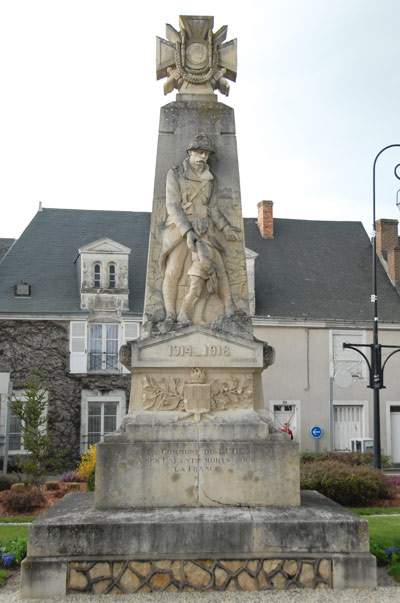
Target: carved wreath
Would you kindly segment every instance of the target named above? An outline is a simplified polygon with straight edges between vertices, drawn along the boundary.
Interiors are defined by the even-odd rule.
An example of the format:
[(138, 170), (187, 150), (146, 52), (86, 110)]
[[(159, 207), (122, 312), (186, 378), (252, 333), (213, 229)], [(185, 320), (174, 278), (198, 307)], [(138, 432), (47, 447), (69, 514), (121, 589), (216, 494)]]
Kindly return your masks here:
[[(184, 410), (184, 387), (186, 382), (180, 378), (166, 377), (159, 379), (147, 376), (143, 376), (143, 407), (146, 411), (150, 409), (157, 410)], [(211, 384), (211, 409), (220, 410), (250, 407), (252, 403), (252, 379), (251, 375), (242, 375), (244, 376), (231, 377), (224, 381), (214, 380)]]

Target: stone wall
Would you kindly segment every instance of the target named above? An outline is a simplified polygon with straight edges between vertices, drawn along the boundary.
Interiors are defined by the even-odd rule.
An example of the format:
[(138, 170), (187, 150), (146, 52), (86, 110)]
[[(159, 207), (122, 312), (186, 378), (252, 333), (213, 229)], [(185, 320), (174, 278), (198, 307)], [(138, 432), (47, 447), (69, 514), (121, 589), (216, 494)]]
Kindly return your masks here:
[(81, 389), (96, 390), (103, 393), (116, 389), (125, 390), (127, 399), (129, 399), (130, 375), (112, 374), (69, 374), (69, 321), (25, 321), (9, 320), (0, 322), (0, 349), (5, 351), (0, 357), (0, 372), (10, 372), (14, 390), (21, 389), (23, 383), (32, 369), (38, 369), (45, 380), (45, 384), (49, 394), (48, 408), (50, 416), (49, 425), (58, 449), (70, 448), (65, 458), (65, 468), (74, 467), (79, 456), (81, 413)]
[(298, 558), (211, 560), (183, 560), (113, 561), (69, 562), (67, 594), (121, 594), (161, 592), (248, 591), (285, 590), (307, 588), (318, 589), (331, 587), (332, 581), (331, 559), (326, 558)]

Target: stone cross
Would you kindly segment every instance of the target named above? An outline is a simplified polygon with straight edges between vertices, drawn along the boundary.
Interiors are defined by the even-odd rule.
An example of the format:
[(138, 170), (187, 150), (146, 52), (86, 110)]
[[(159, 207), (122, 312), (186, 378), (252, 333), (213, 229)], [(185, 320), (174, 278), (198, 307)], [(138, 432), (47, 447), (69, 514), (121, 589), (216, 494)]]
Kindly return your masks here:
[(166, 34), (167, 40), (157, 37), (156, 71), (158, 80), (167, 77), (164, 87), (164, 95), (176, 89), (182, 94), (209, 94), (217, 89), (227, 97), (229, 93), (229, 84), (227, 80), (236, 81), (237, 65), (237, 39), (224, 43), (227, 35), (227, 26), (223, 26), (214, 34), (212, 30), (214, 23), (214, 18), (209, 16), (180, 16), (179, 21), (180, 28), (179, 32), (169, 24), (166, 25)]

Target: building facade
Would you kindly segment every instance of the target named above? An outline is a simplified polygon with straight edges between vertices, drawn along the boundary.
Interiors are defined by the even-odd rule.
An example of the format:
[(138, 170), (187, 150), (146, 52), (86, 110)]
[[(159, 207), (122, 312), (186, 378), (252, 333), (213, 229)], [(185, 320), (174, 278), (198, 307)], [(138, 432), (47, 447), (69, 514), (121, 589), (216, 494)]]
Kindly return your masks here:
[[(51, 430), (58, 447), (69, 449), (67, 463), (72, 464), (80, 453), (118, 426), (127, 410), (131, 376), (118, 362), (118, 349), (122, 344), (139, 336), (143, 309), (150, 217), (147, 212), (126, 212), (41, 209), (17, 241), (6, 240), (0, 266), (0, 371), (10, 373), (15, 395), (22, 395), (22, 384), (31, 370), (37, 367), (45, 379)], [(244, 219), (248, 281), (255, 336), (276, 348), (276, 363), (263, 374), (265, 409), (279, 429), (287, 422), (302, 450), (314, 449), (316, 444), (309, 432), (313, 426), (321, 426), (323, 434), (318, 443), (320, 449), (349, 449), (351, 438), (372, 438), (372, 390), (367, 388), (367, 367), (361, 356), (350, 350), (343, 350), (342, 343), (371, 343), (372, 307), (370, 301), (371, 245), (361, 223), (274, 219), (272, 201), (259, 203), (257, 218)], [(396, 221), (380, 221), (383, 236), (377, 241), (380, 258), (378, 288), (380, 299), (380, 342), (389, 345), (400, 345), (400, 303), (396, 262), (398, 242)], [(382, 451), (400, 463), (400, 383), (396, 378), (400, 365), (400, 354), (392, 358), (385, 369), (386, 389), (381, 392)], [(18, 421), (11, 416), (10, 456), (23, 453)], [(0, 445), (4, 445), (7, 397), (3, 392), (0, 407)], [(346, 388), (341, 387), (337, 374), (348, 375)], [(391, 227), (391, 236), (385, 236), (385, 227)]]

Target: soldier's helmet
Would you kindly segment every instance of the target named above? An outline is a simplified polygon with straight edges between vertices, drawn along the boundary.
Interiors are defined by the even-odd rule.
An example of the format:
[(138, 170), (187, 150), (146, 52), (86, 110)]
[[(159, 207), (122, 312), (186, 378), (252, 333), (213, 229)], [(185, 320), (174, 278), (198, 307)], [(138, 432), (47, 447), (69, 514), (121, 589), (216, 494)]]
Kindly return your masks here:
[(215, 153), (215, 149), (209, 137), (203, 133), (201, 133), (194, 136), (190, 142), (187, 151), (192, 150), (203, 150), (208, 151), (211, 153)]

